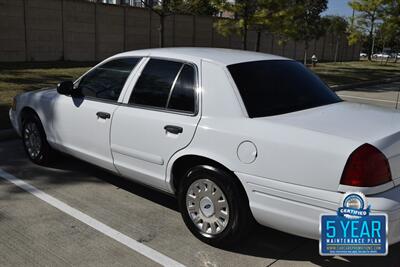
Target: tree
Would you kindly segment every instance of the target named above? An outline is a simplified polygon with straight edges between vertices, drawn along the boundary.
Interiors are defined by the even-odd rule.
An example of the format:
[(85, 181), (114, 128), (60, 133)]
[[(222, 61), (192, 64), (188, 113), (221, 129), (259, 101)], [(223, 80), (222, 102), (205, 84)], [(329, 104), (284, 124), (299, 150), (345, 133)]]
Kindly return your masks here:
[(141, 0), (142, 4), (147, 8), (151, 9), (154, 13), (158, 15), (160, 20), (159, 29), (159, 47), (164, 47), (164, 29), (165, 17), (176, 14), (181, 14), (204, 15), (214, 15), (217, 11), (216, 7), (209, 1), (203, 0), (152, 0), (154, 1)]
[(322, 25), (324, 29), (328, 32), (332, 33), (334, 36), (336, 41), (335, 44), (334, 62), (336, 63), (337, 62), (339, 46), (341, 40), (346, 34), (348, 27), (348, 22), (343, 17), (337, 16), (325, 16), (324, 18), (323, 16), (323, 21)]
[[(359, 13), (356, 17), (356, 21), (359, 31), (368, 33), (367, 40), (369, 49), (368, 58), (370, 61), (373, 53), (374, 45), (374, 38), (376, 23), (377, 21), (382, 19), (384, 13), (385, 7), (385, 0), (353, 0), (348, 3), (353, 9)], [(360, 36), (359, 32), (358, 34), (352, 37), (356, 38)]]
[[(384, 41), (394, 50), (398, 52), (400, 51), (400, 0), (386, 0), (387, 5), (384, 12), (384, 21), (382, 25), (382, 32)], [(397, 64), (397, 57), (396, 55), (395, 60)]]
[(181, 1), (167, 0), (157, 0), (151, 1), (141, 0), (142, 4), (147, 8), (152, 9), (150, 10), (159, 16), (159, 47), (164, 47), (164, 26), (165, 18), (170, 15), (172, 15), (175, 8), (179, 5), (180, 5)]
[(365, 35), (363, 32), (361, 27), (356, 23), (355, 18), (355, 11), (353, 8), (353, 13), (351, 17), (350, 18), (350, 22), (349, 26), (347, 30), (347, 34), (348, 44), (351, 46), (356, 44), (360, 42), (363, 43), (365, 42)]
[(183, 1), (183, 3), (181, 11), (184, 13), (195, 15), (200, 15), (209, 16), (216, 15), (218, 11), (217, 7), (211, 2), (213, 1), (205, 0), (185, 0), (187, 1)]
[(257, 33), (256, 45), (255, 50), (260, 51), (261, 33), (264, 32), (268, 32), (273, 34), (278, 37), (280, 44), (285, 43), (293, 28), (292, 22), (295, 9), (294, 9), (290, 1), (274, 0), (258, 0), (258, 7), (255, 12), (254, 19), (254, 23), (253, 27)]
[(255, 20), (255, 14), (257, 6), (257, 0), (238, 0), (234, 1), (224, 0), (215, 0), (215, 4), (219, 11), (229, 13), (234, 15), (234, 19), (221, 19), (216, 22), (215, 26), (218, 32), (225, 36), (235, 33), (240, 35), (242, 40), (242, 49), (247, 50), (247, 38), (249, 27), (254, 24)]
[(304, 64), (307, 64), (307, 51), (311, 40), (317, 39), (324, 33), (321, 22), (321, 13), (327, 9), (327, 0), (294, 0), (293, 7), (295, 11), (295, 15), (293, 17), (293, 22), (294, 31), (289, 33), (295, 41), (304, 41), (305, 45), (304, 54)]

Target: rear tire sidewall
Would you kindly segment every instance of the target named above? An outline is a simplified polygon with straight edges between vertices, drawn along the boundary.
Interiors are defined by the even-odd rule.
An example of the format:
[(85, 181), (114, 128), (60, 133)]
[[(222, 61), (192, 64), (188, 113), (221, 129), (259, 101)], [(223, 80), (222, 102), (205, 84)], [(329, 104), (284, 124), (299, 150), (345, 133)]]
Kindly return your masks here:
[[(37, 164), (45, 164), (49, 162), (51, 149), (47, 141), (46, 135), (44, 129), (40, 120), (37, 115), (33, 114), (29, 114), (26, 118), (23, 119), (22, 126), (22, 141), (24, 149), (26, 153), (31, 161)], [(25, 135), (26, 127), (29, 123), (34, 123), (36, 126), (39, 132), (41, 141), (41, 146), (39, 154), (34, 158), (31, 156), (29, 152), (25, 142), (26, 140)]]
[[(231, 247), (234, 243), (242, 238), (244, 233), (247, 233), (248, 229), (247, 227), (251, 220), (252, 216), (249, 216), (249, 210), (247, 197), (243, 196), (243, 193), (238, 183), (237, 179), (227, 172), (217, 168), (209, 166), (196, 166), (187, 172), (186, 176), (182, 179), (178, 196), (179, 205), (182, 217), (186, 225), (193, 234), (199, 239), (211, 245), (218, 247)], [(229, 205), (229, 220), (225, 229), (220, 233), (213, 235), (204, 234), (192, 221), (188, 213), (186, 199), (187, 190), (193, 182), (202, 179), (208, 179), (215, 183), (223, 192)]]

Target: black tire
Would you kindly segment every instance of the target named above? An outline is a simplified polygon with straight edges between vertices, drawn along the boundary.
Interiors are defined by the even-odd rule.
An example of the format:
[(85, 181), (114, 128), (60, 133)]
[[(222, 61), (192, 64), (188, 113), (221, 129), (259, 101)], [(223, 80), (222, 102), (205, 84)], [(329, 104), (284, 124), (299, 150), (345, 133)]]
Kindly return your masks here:
[[(41, 122), (39, 118), (36, 114), (30, 113), (25, 116), (22, 120), (22, 141), (24, 149), (27, 155), (31, 161), (37, 164), (41, 165), (45, 165), (49, 163), (53, 157), (54, 153), (53, 149), (50, 146), (47, 141), (47, 138), (43, 127)], [(35, 130), (35, 137), (37, 137), (40, 145), (37, 146), (37, 153), (32, 153), (32, 149), (30, 147), (29, 143), (30, 141), (29, 136), (32, 131), (32, 127), (36, 127), (37, 133)]]
[[(181, 182), (178, 193), (178, 197), (179, 205), (182, 217), (186, 225), (195, 236), (202, 241), (216, 247), (221, 247), (228, 248), (238, 244), (238, 242), (246, 236), (251, 229), (254, 222), (254, 219), (251, 213), (247, 196), (239, 180), (227, 171), (211, 166), (201, 165), (190, 169), (182, 179)], [(189, 201), (186, 200), (187, 193), (191, 185), (197, 181), (206, 179), (210, 180), (219, 187), (219, 188), (224, 194), (229, 206), (228, 222), (223, 230), (219, 233), (211, 235), (206, 233), (200, 229), (192, 220), (188, 210)], [(212, 209), (214, 210), (214, 205)]]

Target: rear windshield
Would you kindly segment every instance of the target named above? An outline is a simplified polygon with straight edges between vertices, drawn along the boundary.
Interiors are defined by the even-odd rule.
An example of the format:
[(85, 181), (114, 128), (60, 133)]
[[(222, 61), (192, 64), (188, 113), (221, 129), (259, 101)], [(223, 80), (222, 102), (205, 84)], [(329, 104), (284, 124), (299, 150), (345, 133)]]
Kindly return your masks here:
[(228, 68), (237, 86), (250, 118), (261, 117), (283, 114), (307, 109), (339, 102), (342, 100), (329, 88), (314, 73), (310, 71), (300, 63), (296, 61), (286, 60), (265, 60), (228, 65)]

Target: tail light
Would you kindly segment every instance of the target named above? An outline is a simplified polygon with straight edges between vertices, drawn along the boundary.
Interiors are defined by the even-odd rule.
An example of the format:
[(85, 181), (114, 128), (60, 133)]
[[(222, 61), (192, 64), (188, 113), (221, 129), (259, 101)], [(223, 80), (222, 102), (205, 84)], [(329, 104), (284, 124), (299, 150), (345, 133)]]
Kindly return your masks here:
[(383, 184), (388, 182), (392, 180), (391, 174), (390, 167), (387, 159), (385, 155), (379, 150), (375, 147), (369, 144), (364, 144), (358, 148), (352, 153), (348, 159), (341, 178), (341, 184), (350, 186), (363, 187), (371, 187)]

